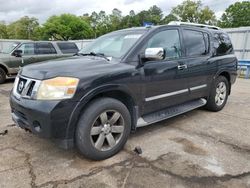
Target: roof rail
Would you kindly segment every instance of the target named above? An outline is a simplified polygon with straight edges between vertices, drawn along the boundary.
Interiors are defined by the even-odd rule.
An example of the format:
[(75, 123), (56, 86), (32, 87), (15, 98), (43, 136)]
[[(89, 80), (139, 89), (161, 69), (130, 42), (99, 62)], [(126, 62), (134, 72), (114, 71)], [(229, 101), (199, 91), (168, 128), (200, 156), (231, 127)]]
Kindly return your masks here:
[(167, 25), (184, 25), (198, 27), (212, 29), (216, 30), (220, 30), (222, 28), (215, 26), (203, 24), (194, 23), (186, 22), (172, 21)]

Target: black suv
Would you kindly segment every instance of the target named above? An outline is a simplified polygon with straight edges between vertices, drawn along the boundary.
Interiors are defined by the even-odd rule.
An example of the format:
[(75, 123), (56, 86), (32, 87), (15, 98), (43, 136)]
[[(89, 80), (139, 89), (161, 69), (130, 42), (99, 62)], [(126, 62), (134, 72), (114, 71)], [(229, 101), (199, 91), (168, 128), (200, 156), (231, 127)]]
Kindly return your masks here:
[(126, 142), (131, 131), (135, 131), (139, 127), (148, 125), (186, 112), (204, 106), (207, 110), (218, 111), (222, 109), (226, 103), (231, 90), (231, 85), (235, 82), (237, 73), (237, 60), (234, 54), (232, 45), (227, 34), (217, 28), (195, 25), (184, 25), (180, 24), (139, 28), (134, 28), (117, 31), (100, 37), (73, 57), (69, 58), (26, 66), (20, 71), (15, 81), (13, 90), (10, 97), (12, 116), (17, 126), (30, 131), (42, 137), (51, 138), (64, 148), (69, 148), (75, 145), (80, 152), (87, 157), (96, 160), (101, 160), (112, 156), (121, 150)]

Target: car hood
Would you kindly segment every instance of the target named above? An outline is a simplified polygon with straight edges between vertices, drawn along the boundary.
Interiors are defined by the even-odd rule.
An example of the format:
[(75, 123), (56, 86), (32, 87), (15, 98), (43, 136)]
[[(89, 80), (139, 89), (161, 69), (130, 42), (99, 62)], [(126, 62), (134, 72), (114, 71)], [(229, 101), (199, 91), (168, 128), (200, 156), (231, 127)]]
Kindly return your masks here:
[(83, 57), (76, 56), (70, 58), (54, 60), (41, 63), (34, 64), (23, 67), (20, 73), (23, 77), (24, 76), (31, 78), (42, 80), (51, 78), (59, 76), (82, 78), (90, 77), (96, 75), (101, 75), (109, 72), (114, 71), (124, 70), (124, 66), (129, 66), (129, 65), (122, 63), (117, 62), (119, 61), (114, 60), (108, 61), (103, 58), (97, 57), (93, 57), (89, 56)]

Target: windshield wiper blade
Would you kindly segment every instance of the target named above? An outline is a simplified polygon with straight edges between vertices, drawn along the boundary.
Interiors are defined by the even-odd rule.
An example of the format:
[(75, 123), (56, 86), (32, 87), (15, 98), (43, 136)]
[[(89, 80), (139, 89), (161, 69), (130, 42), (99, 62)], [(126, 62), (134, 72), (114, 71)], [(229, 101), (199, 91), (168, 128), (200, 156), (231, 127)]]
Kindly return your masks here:
[(111, 60), (104, 55), (106, 54), (100, 53), (91, 52), (89, 53), (78, 53), (75, 55), (88, 56), (92, 56), (101, 57), (107, 60), (108, 61), (109, 61)]

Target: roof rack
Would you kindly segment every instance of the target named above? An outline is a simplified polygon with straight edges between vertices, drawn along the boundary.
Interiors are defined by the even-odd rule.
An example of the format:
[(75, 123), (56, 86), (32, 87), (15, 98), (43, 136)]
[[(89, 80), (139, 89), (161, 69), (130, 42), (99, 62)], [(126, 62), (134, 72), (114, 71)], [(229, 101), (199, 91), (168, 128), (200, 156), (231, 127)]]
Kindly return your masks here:
[(184, 25), (197, 27), (204, 28), (212, 29), (216, 30), (220, 30), (222, 28), (215, 26), (203, 24), (201, 24), (186, 22), (172, 21), (167, 25)]

